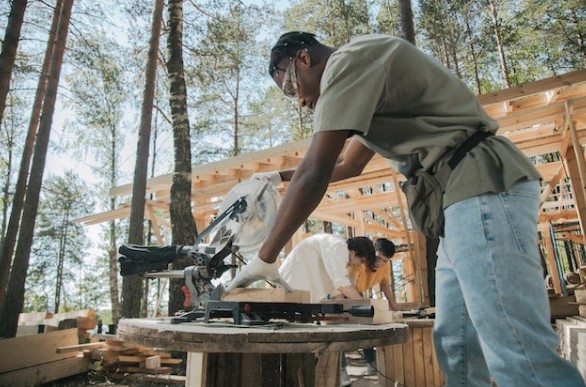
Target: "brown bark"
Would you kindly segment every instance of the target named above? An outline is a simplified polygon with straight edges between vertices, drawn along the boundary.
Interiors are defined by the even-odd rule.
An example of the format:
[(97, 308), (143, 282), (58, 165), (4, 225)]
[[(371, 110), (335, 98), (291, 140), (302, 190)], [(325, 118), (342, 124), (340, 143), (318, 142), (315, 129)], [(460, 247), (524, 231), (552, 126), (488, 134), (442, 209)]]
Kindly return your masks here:
[[(109, 238), (110, 236), (108, 253), (109, 265), (109, 285), (110, 299), (112, 311), (112, 323), (117, 324), (121, 317), (121, 307), (119, 295), (118, 266), (117, 257), (118, 259), (117, 248), (117, 230), (116, 221), (112, 220), (109, 224)], [(115, 126), (111, 126), (110, 153), (110, 184), (113, 188), (117, 183), (117, 145), (118, 141), (117, 130)], [(112, 197), (110, 200), (110, 210), (112, 211), (116, 209), (116, 198)]]
[[(154, 96), (156, 76), (157, 56), (158, 52), (164, 2), (163, 0), (155, 0), (148, 57), (146, 69), (146, 75), (139, 131), (139, 137), (137, 147), (137, 157), (134, 171), (133, 188), (128, 243), (142, 245), (144, 238), (144, 218), (146, 187), (151, 125)], [(140, 311), (140, 304), (142, 297), (142, 278), (136, 275), (123, 277), (122, 302), (122, 317), (139, 317)]]
[(22, 219), (13, 266), (11, 272), (5, 299), (11, 301), (4, 303), (0, 319), (0, 336), (9, 337), (14, 337), (16, 333), (18, 318), (24, 304), (24, 294), (26, 277), (32, 244), (41, 187), (52, 123), (60, 75), (66, 43), (70, 17), (73, 4), (73, 0), (64, 0), (59, 19), (55, 45), (52, 53), (51, 62), (45, 97), (33, 155), (32, 165), (27, 188)]
[(27, 0), (13, 0), (2, 47), (0, 54), (0, 124), (3, 119), (3, 114), (6, 105), (6, 101), (10, 86), (10, 81), (20, 37), (21, 28), (23, 23)]
[(403, 38), (410, 42), (414, 45), (416, 45), (415, 32), (414, 28), (413, 13), (411, 4), (411, 0), (399, 0), (401, 26), (403, 34)]
[(474, 45), (472, 32), (468, 18), (466, 16), (466, 32), (468, 40), (468, 43), (471, 55), (474, 72), (474, 77), (478, 95), (482, 94), (481, 83), (479, 73), (477, 55), (476, 50)]
[[(172, 116), (174, 147), (174, 169), (173, 182), (171, 188), (170, 214), (172, 227), (172, 245), (192, 245), (195, 240), (196, 228), (191, 209), (191, 145), (187, 104), (187, 96), (182, 51), (183, 0), (170, 0), (168, 5), (169, 21), (169, 32), (167, 46), (169, 54), (169, 59), (167, 63), (168, 75), (170, 83), (170, 105)], [(181, 289), (184, 280), (172, 279), (170, 283), (169, 292), (169, 315), (183, 308), (183, 293)], [(191, 264), (190, 259), (173, 262), (173, 270), (181, 270)]]
[(491, 19), (492, 18), (495, 35), (495, 40), (497, 45), (497, 49), (499, 54), (501, 72), (506, 88), (510, 88), (510, 77), (503, 45), (500, 27), (500, 23), (498, 21), (498, 13), (497, 6), (495, 0), (487, 0), (490, 8)]
[[(9, 221), (0, 251), (0, 309), (1, 311), (7, 284), (22, 212), (26, 187), (26, 180), (28, 175), (41, 108), (45, 93), (45, 88), (47, 81), (47, 75), (50, 63), (55, 37), (57, 26), (62, 5), (62, 0), (56, 3), (53, 19), (41, 72), (33, 106), (27, 135), (24, 146), (21, 160), (20, 169), (13, 197), (13, 202)], [(0, 65), (1, 71), (4, 72), (3, 65)], [(2, 112), (4, 109), (4, 103), (2, 103)]]

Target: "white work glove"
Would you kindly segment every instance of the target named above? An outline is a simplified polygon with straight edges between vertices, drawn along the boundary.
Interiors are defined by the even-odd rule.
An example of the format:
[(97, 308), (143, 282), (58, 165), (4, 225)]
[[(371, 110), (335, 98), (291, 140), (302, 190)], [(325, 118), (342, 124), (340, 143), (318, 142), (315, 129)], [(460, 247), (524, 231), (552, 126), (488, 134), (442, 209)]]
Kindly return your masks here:
[(280, 285), (285, 289), (291, 293), (292, 289), (280, 276), (276, 262), (272, 263), (267, 263), (260, 259), (257, 254), (248, 264), (244, 266), (234, 279), (230, 282), (226, 288), (226, 291), (230, 291), (237, 287), (244, 287), (258, 280), (266, 280)]
[(264, 181), (262, 180), (269, 181), (276, 187), (283, 183), (282, 178), (279, 172), (280, 171), (272, 171), (270, 172), (264, 172), (256, 173), (251, 176), (251, 180), (254, 179)]

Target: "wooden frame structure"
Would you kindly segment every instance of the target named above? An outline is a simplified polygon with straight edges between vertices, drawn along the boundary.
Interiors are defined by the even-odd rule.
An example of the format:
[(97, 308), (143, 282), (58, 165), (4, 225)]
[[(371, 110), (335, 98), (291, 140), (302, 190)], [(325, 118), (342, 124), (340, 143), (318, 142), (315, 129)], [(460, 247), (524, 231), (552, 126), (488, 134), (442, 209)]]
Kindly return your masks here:
[[(553, 226), (562, 227), (563, 237), (581, 245), (585, 245), (584, 232), (586, 217), (586, 165), (583, 146), (586, 136), (586, 69), (479, 96), (479, 100), (485, 110), (501, 124), (498, 133), (510, 139), (529, 157), (533, 159), (543, 178), (539, 227), (546, 259), (553, 278), (555, 293), (561, 295), (562, 285), (555, 260), (553, 233), (549, 232)], [(404, 177), (392, 170), (383, 158), (375, 156), (359, 177), (331, 184), (318, 208), (312, 213), (311, 218), (343, 225), (352, 229), (355, 235), (384, 236), (398, 244), (409, 247), (403, 255), (411, 264), (416, 286), (415, 297), (419, 304), (426, 304), (427, 292), (426, 279), (425, 238), (412, 231), (406, 210), (404, 196), (398, 187)], [(222, 161), (194, 167), (192, 175), (193, 215), (199, 230), (207, 226), (217, 211), (223, 195), (240, 181), (249, 179), (252, 173), (297, 167), (311, 142), (307, 139), (262, 151), (245, 154)], [(147, 194), (153, 196), (146, 203), (146, 216), (152, 221), (159, 243), (164, 244), (160, 226), (169, 227), (168, 216), (172, 173), (147, 180)], [(129, 216), (131, 206), (127, 204), (114, 211), (89, 216), (79, 220), (83, 223), (94, 224)], [(132, 193), (132, 183), (112, 188), (111, 195), (129, 197)], [(301, 231), (292, 240), (293, 245), (305, 236)]]

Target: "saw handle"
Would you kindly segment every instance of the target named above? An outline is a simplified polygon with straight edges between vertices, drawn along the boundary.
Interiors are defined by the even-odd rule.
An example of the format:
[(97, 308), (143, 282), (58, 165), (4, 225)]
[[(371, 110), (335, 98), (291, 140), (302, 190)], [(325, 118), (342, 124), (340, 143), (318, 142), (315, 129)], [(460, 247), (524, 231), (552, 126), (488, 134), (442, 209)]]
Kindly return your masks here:
[(374, 315), (374, 307), (371, 305), (354, 305), (349, 308), (346, 312), (353, 316), (360, 317), (373, 317)]
[(118, 261), (120, 264), (120, 272), (122, 276), (137, 274), (143, 274), (149, 272), (155, 272), (167, 269), (168, 264), (185, 255), (183, 246), (164, 246), (166, 247), (133, 245), (132, 244), (119, 246), (119, 254)]

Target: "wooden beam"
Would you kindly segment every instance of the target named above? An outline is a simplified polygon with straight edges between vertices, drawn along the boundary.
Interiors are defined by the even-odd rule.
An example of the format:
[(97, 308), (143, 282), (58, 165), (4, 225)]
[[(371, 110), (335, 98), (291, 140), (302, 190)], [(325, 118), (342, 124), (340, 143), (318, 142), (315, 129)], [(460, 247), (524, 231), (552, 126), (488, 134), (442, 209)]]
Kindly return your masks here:
[(562, 290), (561, 286), (560, 277), (557, 267), (555, 257), (554, 246), (554, 242), (551, 238), (550, 228), (549, 224), (545, 223), (540, 225), (539, 229), (544, 240), (546, 249), (546, 258), (549, 264), (550, 272), (552, 279), (555, 294), (560, 295), (562, 294)]
[(488, 93), (478, 96), (479, 102), (483, 105), (488, 105), (513, 99), (526, 97), (530, 95), (547, 91), (553, 89), (563, 87), (567, 87), (572, 85), (586, 82), (586, 69), (583, 69), (542, 80), (537, 81), (495, 92)]

